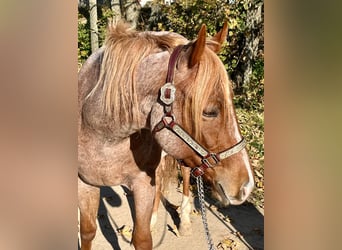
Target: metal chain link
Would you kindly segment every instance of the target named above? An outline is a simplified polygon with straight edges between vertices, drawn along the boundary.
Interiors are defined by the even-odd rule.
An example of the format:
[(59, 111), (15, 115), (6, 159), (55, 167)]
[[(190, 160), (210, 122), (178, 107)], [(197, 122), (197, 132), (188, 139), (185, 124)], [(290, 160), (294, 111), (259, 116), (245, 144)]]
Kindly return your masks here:
[(204, 193), (202, 176), (198, 176), (196, 179), (197, 183), (198, 194), (201, 212), (202, 218), (202, 220), (206, 236), (208, 247), (209, 250), (215, 250), (213, 242), (211, 238), (209, 230), (207, 221), (205, 205), (204, 198)]

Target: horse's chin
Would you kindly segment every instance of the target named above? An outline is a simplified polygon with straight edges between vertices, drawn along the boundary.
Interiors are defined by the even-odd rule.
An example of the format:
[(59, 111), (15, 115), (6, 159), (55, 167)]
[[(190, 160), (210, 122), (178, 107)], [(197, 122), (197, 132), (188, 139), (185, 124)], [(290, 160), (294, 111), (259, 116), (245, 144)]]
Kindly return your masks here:
[(230, 203), (229, 199), (228, 199), (224, 197), (218, 196), (220, 197), (215, 196), (216, 200), (217, 200), (215, 204), (216, 207), (220, 208), (224, 208), (229, 206), (230, 204)]
[(216, 199), (217, 202), (215, 204), (216, 206), (221, 208), (226, 207), (230, 205), (230, 200), (224, 191), (224, 190), (220, 184), (216, 182), (215, 187), (212, 191), (212, 197)]

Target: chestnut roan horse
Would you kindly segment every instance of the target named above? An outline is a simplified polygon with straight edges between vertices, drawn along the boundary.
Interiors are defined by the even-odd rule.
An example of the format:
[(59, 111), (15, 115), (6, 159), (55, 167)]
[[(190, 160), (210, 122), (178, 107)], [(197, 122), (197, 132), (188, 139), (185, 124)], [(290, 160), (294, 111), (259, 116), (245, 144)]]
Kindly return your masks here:
[(78, 172), (78, 188), (80, 219), (81, 250), (91, 249), (91, 243), (96, 233), (96, 218), (99, 204), (100, 186), (123, 185), (133, 191), (135, 215), (132, 242), (136, 249), (152, 249), (152, 238), (150, 230), (150, 223), (155, 192), (155, 171), (161, 159), (162, 151), (180, 160), (191, 169), (194, 176), (203, 175), (206, 182), (210, 183), (217, 199), (224, 205), (242, 203), (250, 193), (254, 185), (253, 177), (250, 163), (239, 128), (232, 100), (232, 88), (224, 66), (217, 55), (227, 35), (227, 24), (211, 39), (206, 40), (206, 28), (203, 24), (196, 41), (189, 41), (180, 35), (169, 32), (137, 32), (129, 29), (126, 24), (120, 23), (116, 25), (110, 25), (104, 46), (88, 58), (79, 72), (79, 90), (78, 157), (79, 161)]

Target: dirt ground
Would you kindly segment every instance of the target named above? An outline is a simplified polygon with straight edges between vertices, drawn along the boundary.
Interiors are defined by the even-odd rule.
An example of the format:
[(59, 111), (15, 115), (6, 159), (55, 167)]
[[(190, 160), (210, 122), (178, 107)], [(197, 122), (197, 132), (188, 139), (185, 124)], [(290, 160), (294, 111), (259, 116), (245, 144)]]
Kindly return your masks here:
[[(252, 203), (246, 202), (239, 206), (230, 206), (223, 209), (219, 209), (212, 205), (213, 201), (207, 198), (206, 203), (207, 218), (209, 229), (215, 248), (219, 250), (233, 249), (238, 250), (253, 249), (257, 250), (264, 249), (264, 214), (263, 209), (255, 207)], [(133, 197), (127, 194), (127, 190), (119, 186), (117, 187), (105, 187), (101, 188), (101, 197), (100, 206), (98, 214), (98, 228), (96, 236), (93, 242), (93, 250), (130, 250), (135, 249), (130, 243), (133, 225), (131, 213), (131, 208), (133, 208)], [(154, 249), (163, 250), (173, 250), (190, 249), (203, 250), (208, 249), (206, 238), (199, 209), (198, 198), (193, 198), (192, 203), (193, 211), (191, 215), (192, 227), (193, 232), (191, 236), (178, 236), (177, 226), (179, 222), (178, 212), (172, 207), (161, 204), (158, 213), (158, 221), (152, 233)], [(181, 202), (181, 194), (176, 184), (173, 183), (165, 197), (171, 203), (179, 206)]]

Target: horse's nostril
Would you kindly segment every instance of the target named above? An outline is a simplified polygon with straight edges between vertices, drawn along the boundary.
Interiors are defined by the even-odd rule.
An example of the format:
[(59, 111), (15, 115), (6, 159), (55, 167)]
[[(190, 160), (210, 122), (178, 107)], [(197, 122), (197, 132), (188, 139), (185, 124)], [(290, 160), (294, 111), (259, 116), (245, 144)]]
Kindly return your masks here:
[(243, 187), (241, 191), (241, 197), (245, 197), (246, 193), (246, 187)]
[(254, 184), (253, 186), (250, 182), (243, 184), (240, 190), (240, 199), (243, 200), (247, 199), (247, 198), (250, 194), (252, 192), (253, 188)]

